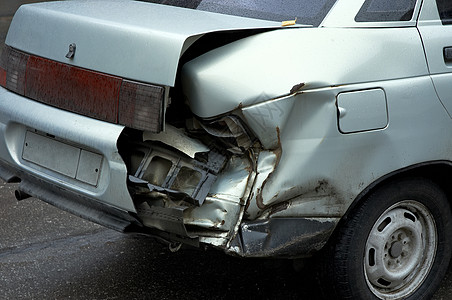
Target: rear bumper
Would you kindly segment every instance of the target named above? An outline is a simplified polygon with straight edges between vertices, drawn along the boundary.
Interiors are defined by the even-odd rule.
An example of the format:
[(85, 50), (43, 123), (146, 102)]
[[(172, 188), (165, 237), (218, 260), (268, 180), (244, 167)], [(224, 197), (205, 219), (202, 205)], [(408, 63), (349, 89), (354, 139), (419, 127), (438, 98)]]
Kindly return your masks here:
[(244, 257), (268, 257), (291, 258), (299, 258), (312, 256), (316, 252), (323, 248), (340, 220), (339, 218), (311, 218), (300, 217), (296, 218), (274, 218), (245, 222), (241, 224), (238, 234), (232, 242), (229, 251), (237, 255)]
[[(8, 180), (14, 177), (21, 179), (23, 191), (49, 202), (58, 202), (55, 196), (55, 201), (49, 201), (44, 191), (51, 193), (57, 190), (59, 194), (68, 192), (75, 203), (80, 202), (74, 198), (85, 199), (116, 211), (134, 213), (135, 209), (127, 188), (127, 169), (118, 151), (116, 143), (124, 127), (89, 118), (48, 106), (25, 98), (0, 87), (0, 162), (3, 179)], [(35, 136), (40, 138), (41, 142), (35, 145), (39, 155), (34, 156), (26, 155), (25, 147), (28, 136)], [(97, 164), (96, 169), (95, 180), (84, 178), (80, 175), (92, 161), (93, 156)], [(59, 145), (65, 151), (52, 151), (52, 148), (42, 150), (47, 140), (52, 147)], [(67, 160), (71, 155), (78, 155), (72, 166)], [(24, 189), (31, 190), (26, 186), (34, 186), (33, 190), (42, 190), (42, 192), (34, 193)], [(54, 165), (62, 165), (66, 168), (52, 168), (52, 160)], [(71, 153), (65, 153), (66, 149)]]
[(69, 190), (65, 190), (53, 184), (48, 182), (10, 166), (6, 163), (0, 160), (0, 178), (7, 182), (15, 181), (20, 178), (20, 184), (18, 189), (22, 192), (46, 202), (56, 207), (93, 222), (114, 230), (125, 232), (137, 230), (137, 226), (140, 227), (140, 223), (131, 215), (124, 211), (105, 204), (88, 197), (77, 194)]

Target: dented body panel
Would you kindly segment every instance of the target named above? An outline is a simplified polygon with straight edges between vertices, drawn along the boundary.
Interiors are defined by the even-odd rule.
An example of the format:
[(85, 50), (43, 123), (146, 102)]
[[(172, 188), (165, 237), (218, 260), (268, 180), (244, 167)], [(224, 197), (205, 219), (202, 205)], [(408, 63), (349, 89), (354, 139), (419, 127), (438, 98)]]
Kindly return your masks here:
[(325, 244), (325, 242), (332, 233), (339, 219), (331, 218), (327, 219), (305, 218), (291, 218), (272, 218), (260, 221), (244, 222), (241, 226), (240, 233), (232, 243), (231, 251), (236, 254), (248, 257), (292, 257), (295, 252), (307, 257), (320, 250)]
[[(308, 104), (302, 100), (292, 110), (294, 118), (285, 126), (290, 129), (281, 132), (282, 154), (278, 166), (262, 188), (262, 205), (257, 204), (249, 213), (257, 216), (263, 206), (268, 207), (288, 200), (295, 216), (342, 216), (356, 197), (367, 187), (383, 176), (396, 170), (427, 161), (433, 161), (437, 158), (445, 159), (443, 150), (450, 146), (450, 140), (436, 141), (436, 134), (431, 130), (423, 139), (419, 139), (419, 132), (424, 131), (433, 123), (437, 124), (437, 130), (444, 130), (440, 124), (447, 124), (447, 116), (441, 104), (437, 102), (434, 89), (429, 78), (420, 78), (384, 82), (379, 82), (378, 86), (383, 86), (387, 94), (390, 123), (387, 128), (344, 135), (339, 132), (337, 121), (337, 109), (333, 98), (328, 102), (328, 94), (338, 94), (345, 89), (353, 90), (356, 88), (346, 87), (334, 88), (323, 91), (317, 91), (318, 95), (312, 97), (308, 92), (300, 96), (313, 101)], [(425, 143), (432, 143), (436, 146), (429, 148), (428, 154), (414, 153), (409, 150), (413, 147), (421, 147)], [(417, 112), (418, 117), (415, 121), (401, 109), (408, 106)], [(438, 117), (433, 121), (424, 111), (434, 112)], [(362, 90), (377, 86), (372, 83), (360, 85)], [(402, 91), (398, 88), (401, 83), (407, 84), (410, 88)], [(276, 214), (282, 216), (291, 216), (289, 208), (283, 213)], [(433, 103), (423, 99), (434, 99)], [(314, 110), (317, 114), (308, 114)], [(397, 140), (398, 147), (393, 147)], [(311, 200), (318, 204), (311, 205)], [(417, 95), (422, 97), (412, 97)]]
[[(413, 27), (403, 28), (360, 29), (350, 28), (324, 28), (304, 28), (273, 31), (260, 34), (229, 44), (205, 54), (184, 65), (183, 72), (183, 85), (193, 113), (200, 117), (209, 118), (232, 110), (238, 107), (246, 107), (291, 94), (292, 87), (304, 82), (303, 91), (333, 86), (370, 82), (392, 80), (414, 76), (426, 76), (428, 72), (422, 45), (417, 29)], [(220, 84), (216, 84), (219, 74), (235, 73), (233, 78), (223, 78)], [(362, 72), (363, 66), (372, 72)], [(202, 85), (207, 87), (201, 89), (195, 88)], [(215, 100), (215, 105), (210, 104)]]
[[(438, 97), (430, 75), (422, 38), (416, 26), (422, 0), (415, 3), (411, 20), (362, 24), (353, 18), (365, 1), (329, 1), (330, 10), (322, 26), (284, 26), (280, 23), (125, 0), (108, 3), (108, 14), (103, 1), (69, 1), (23, 6), (13, 19), (6, 43), (11, 50), (0, 62), (0, 174), (6, 181), (22, 181), (20, 191), (117, 230), (138, 232), (161, 238), (170, 244), (207, 245), (219, 248), (230, 254), (248, 257), (305, 257), (322, 249), (343, 217), (372, 187), (404, 170), (441, 162), (450, 163), (452, 142), (450, 118)], [(41, 59), (49, 68), (57, 62), (69, 71), (92, 70), (102, 78), (109, 76), (131, 85), (158, 87), (159, 97), (137, 92), (114, 93), (107, 100), (118, 105), (110, 119), (97, 120), (83, 109), (68, 111), (72, 97), (63, 97), (59, 102), (41, 101), (11, 88), (20, 85), (20, 78), (35, 72), (27, 61), (23, 64), (12, 53), (22, 53), (29, 59)], [(153, 130), (115, 121), (132, 110), (144, 119), (157, 115), (162, 117)], [(139, 105), (152, 99), (158, 107), (152, 115), (143, 117)], [(71, 78), (59, 87), (68, 95), (80, 95), (80, 85), (66, 84)], [(95, 97), (77, 97), (77, 106), (97, 105)], [(41, 98), (50, 97), (41, 86), (46, 78), (33, 80), (33, 88), (41, 92)], [(351, 8), (346, 21), (336, 22), (348, 4)], [(118, 90), (123, 92), (124, 84), (118, 84)], [(47, 72), (36, 72), (45, 77)]]

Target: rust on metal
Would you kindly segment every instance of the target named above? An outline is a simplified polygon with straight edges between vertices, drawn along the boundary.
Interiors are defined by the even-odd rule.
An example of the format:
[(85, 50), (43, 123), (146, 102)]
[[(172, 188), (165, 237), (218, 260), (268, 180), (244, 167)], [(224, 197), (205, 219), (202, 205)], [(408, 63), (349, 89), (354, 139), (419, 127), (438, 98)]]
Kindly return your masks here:
[(301, 91), (301, 90), (305, 85), (305, 83), (299, 83), (301, 84), (294, 85), (290, 91), (290, 94), (294, 94)]

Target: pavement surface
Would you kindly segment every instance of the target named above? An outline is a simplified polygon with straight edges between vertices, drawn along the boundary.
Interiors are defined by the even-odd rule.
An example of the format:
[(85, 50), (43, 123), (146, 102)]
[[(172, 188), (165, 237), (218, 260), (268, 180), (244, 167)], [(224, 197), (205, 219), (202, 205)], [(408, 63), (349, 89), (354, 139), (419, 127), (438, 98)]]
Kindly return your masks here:
[(0, 184), (0, 210), (2, 214), (0, 221), (0, 299), (197, 299), (316, 299), (317, 292), (315, 283), (309, 273), (296, 273), (289, 261), (276, 261), (241, 259), (228, 256), (219, 251), (207, 251), (195, 249), (182, 249), (176, 253), (171, 253), (166, 247), (147, 237), (126, 235), (99, 226), (70, 215), (36, 199), (31, 198), (17, 202), (12, 194), (17, 186)]
[(30, 3), (41, 2), (45, 2), (42, 0), (1, 0), (0, 3), (0, 17), (11, 16), (12, 16), (17, 9), (18, 9), (20, 5)]
[[(199, 300), (232, 299), (317, 299), (320, 288), (316, 283), (309, 268), (296, 273), (290, 261), (280, 261), (245, 259), (230, 257), (219, 251), (207, 251), (196, 249), (182, 249), (176, 253), (172, 253), (163, 245), (152, 239), (146, 237), (121, 234), (75, 217), (38, 200), (31, 198), (17, 202), (13, 196), (16, 185), (0, 183), (0, 299), (195, 299)], [(0, 0), (0, 47), (3, 42), (14, 11), (23, 3), (37, 1)], [(445, 300), (452, 299), (452, 269), (450, 268), (433, 300)]]

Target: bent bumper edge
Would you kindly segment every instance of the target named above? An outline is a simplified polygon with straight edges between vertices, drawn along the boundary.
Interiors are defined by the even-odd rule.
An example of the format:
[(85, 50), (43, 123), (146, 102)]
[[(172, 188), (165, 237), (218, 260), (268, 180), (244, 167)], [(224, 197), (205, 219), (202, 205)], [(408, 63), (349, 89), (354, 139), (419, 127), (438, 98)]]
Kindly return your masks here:
[(48, 203), (58, 208), (93, 222), (118, 231), (125, 232), (130, 231), (130, 227), (139, 226), (139, 222), (127, 212), (99, 202), (94, 199), (69, 191), (45, 181), (28, 173), (23, 172), (9, 165), (3, 161), (0, 161), (0, 178), (7, 182), (14, 182), (20, 180), (18, 189), (22, 192)]
[(327, 242), (339, 221), (339, 218), (272, 218), (268, 219), (241, 223), (239, 232), (231, 244), (228, 250), (233, 253), (243, 257), (266, 257), (295, 258), (308, 257), (321, 249)]

